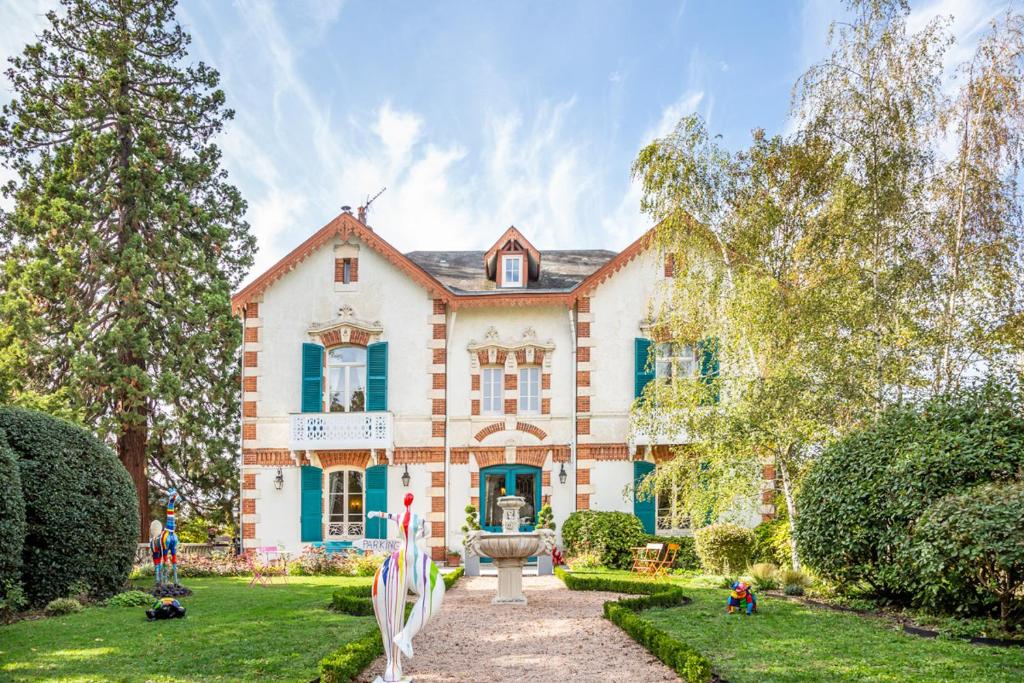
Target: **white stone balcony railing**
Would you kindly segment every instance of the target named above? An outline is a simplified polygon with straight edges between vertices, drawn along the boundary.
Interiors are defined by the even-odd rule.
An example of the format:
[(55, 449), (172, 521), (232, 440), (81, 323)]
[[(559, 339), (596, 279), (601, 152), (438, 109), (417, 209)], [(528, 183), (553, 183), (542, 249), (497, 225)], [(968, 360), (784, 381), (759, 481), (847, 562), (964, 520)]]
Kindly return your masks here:
[(390, 412), (336, 412), (332, 413), (303, 413), (291, 415), (290, 446), (291, 450), (364, 449), (392, 449), (394, 441), (393, 416)]
[(652, 433), (637, 427), (634, 427), (629, 440), (632, 445), (637, 446), (660, 445), (673, 445), (689, 443), (690, 439), (683, 428), (673, 432), (669, 429), (662, 429), (655, 433)]
[(332, 521), (328, 523), (328, 538), (358, 538), (363, 536), (364, 530), (364, 526), (362, 522), (338, 522)]

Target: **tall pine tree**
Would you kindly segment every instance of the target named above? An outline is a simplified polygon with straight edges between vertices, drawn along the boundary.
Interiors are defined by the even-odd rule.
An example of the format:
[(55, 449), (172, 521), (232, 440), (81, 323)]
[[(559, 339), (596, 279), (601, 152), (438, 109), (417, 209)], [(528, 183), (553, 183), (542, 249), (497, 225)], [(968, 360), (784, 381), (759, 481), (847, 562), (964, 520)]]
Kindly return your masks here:
[(22, 54), (11, 59), (7, 75), (15, 96), (0, 118), (0, 156), (17, 177), (3, 189), (15, 208), (3, 217), (1, 240), (4, 266), (0, 280), (0, 308), (7, 318), (1, 339), (9, 373), (15, 363), (19, 377), (6, 386), (41, 395), (59, 390), (83, 419), (111, 441), (137, 485), (143, 535), (149, 524), (149, 476), (164, 485), (175, 483), (193, 506), (227, 507), (235, 468), (240, 330), (230, 312), (230, 294), (251, 264), (255, 245), (243, 216), (246, 205), (220, 165), (220, 151), (211, 141), (230, 117), (215, 69), (186, 61), (190, 38), (175, 21), (175, 0), (62, 0), (62, 9), (48, 14), (49, 26)]

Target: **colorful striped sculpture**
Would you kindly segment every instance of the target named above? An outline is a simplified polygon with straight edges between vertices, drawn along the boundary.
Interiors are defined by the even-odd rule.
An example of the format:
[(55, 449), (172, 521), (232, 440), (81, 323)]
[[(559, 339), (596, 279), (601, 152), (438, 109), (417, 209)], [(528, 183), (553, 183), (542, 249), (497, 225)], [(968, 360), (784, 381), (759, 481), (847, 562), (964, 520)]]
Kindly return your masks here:
[[(402, 678), (401, 653), (410, 658), (413, 654), (412, 639), (441, 607), (445, 591), (445, 585), (436, 566), (426, 552), (417, 545), (417, 540), (425, 535), (425, 520), (409, 510), (414, 496), (408, 493), (404, 498), (405, 510), (402, 514), (370, 511), (368, 517), (381, 517), (394, 522), (398, 526), (402, 547), (387, 558), (375, 573), (372, 588), (372, 600), (377, 621), (381, 632), (387, 660), (384, 677), (375, 680), (390, 683), (406, 680)], [(404, 621), (406, 600), (409, 590), (418, 596), (408, 620)]]
[[(155, 582), (158, 587), (167, 581), (170, 577), (169, 569), (173, 566), (173, 585), (179, 585), (176, 555), (178, 540), (176, 532), (175, 515), (176, 489), (172, 488), (168, 490), (169, 494), (166, 517), (166, 529), (163, 528), (158, 520), (152, 520), (150, 528), (150, 539), (149, 543), (155, 570)], [(169, 555), (171, 567), (167, 566)]]

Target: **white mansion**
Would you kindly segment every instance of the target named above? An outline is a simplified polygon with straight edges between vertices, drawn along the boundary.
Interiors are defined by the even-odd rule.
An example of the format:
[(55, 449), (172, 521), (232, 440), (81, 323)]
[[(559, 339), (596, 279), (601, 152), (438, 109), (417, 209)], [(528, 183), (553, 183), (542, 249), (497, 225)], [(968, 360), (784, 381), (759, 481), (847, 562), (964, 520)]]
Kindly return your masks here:
[(358, 538), (383, 536), (381, 520), (367, 520), (368, 510), (399, 510), (404, 493), (414, 493), (414, 508), (431, 522), (427, 543), (436, 559), (461, 543), (466, 504), (476, 505), (483, 528), (501, 527), (496, 498), (507, 493), (525, 496), (524, 523), (532, 523), (540, 506), (550, 501), (558, 527), (575, 509), (616, 510), (637, 513), (648, 532), (678, 533), (669, 501), (636, 500), (629, 486), (670, 455), (669, 445), (630, 433), (629, 415), (635, 396), (657, 375), (701, 371), (700, 349), (658, 344), (655, 363), (649, 366), (650, 306), (674, 266), (658, 252), (650, 231), (620, 253), (601, 250), (539, 251), (513, 226), (486, 251), (399, 252), (357, 217), (345, 211), (233, 297), (233, 307), (244, 324), (241, 513), (244, 548), (280, 545), (294, 551), (309, 541), (346, 544)]

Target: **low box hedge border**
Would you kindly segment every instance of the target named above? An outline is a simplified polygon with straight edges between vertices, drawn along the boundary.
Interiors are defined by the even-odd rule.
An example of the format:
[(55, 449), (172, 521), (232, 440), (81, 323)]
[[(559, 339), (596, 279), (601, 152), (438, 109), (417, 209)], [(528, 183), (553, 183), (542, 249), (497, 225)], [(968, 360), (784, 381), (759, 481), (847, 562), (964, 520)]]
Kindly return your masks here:
[(603, 606), (605, 616), (679, 675), (691, 683), (709, 683), (713, 678), (711, 662), (707, 657), (687, 643), (678, 639), (639, 616), (640, 611), (657, 607), (666, 608), (688, 604), (690, 600), (681, 588), (672, 584), (658, 582), (576, 575), (557, 566), (554, 571), (570, 590), (602, 591), (622, 593), (642, 596), (633, 598), (623, 598), (605, 602)]
[[(384, 654), (383, 644), (376, 622), (364, 634), (327, 655), (319, 661), (320, 683), (350, 683), (378, 657)], [(344, 587), (334, 592), (329, 608), (339, 612), (353, 616), (373, 616), (374, 612), (371, 598), (372, 586), (368, 585)], [(442, 576), (446, 590), (450, 590), (463, 574), (464, 568), (460, 567)], [(407, 617), (411, 607), (409, 603), (406, 612)]]

